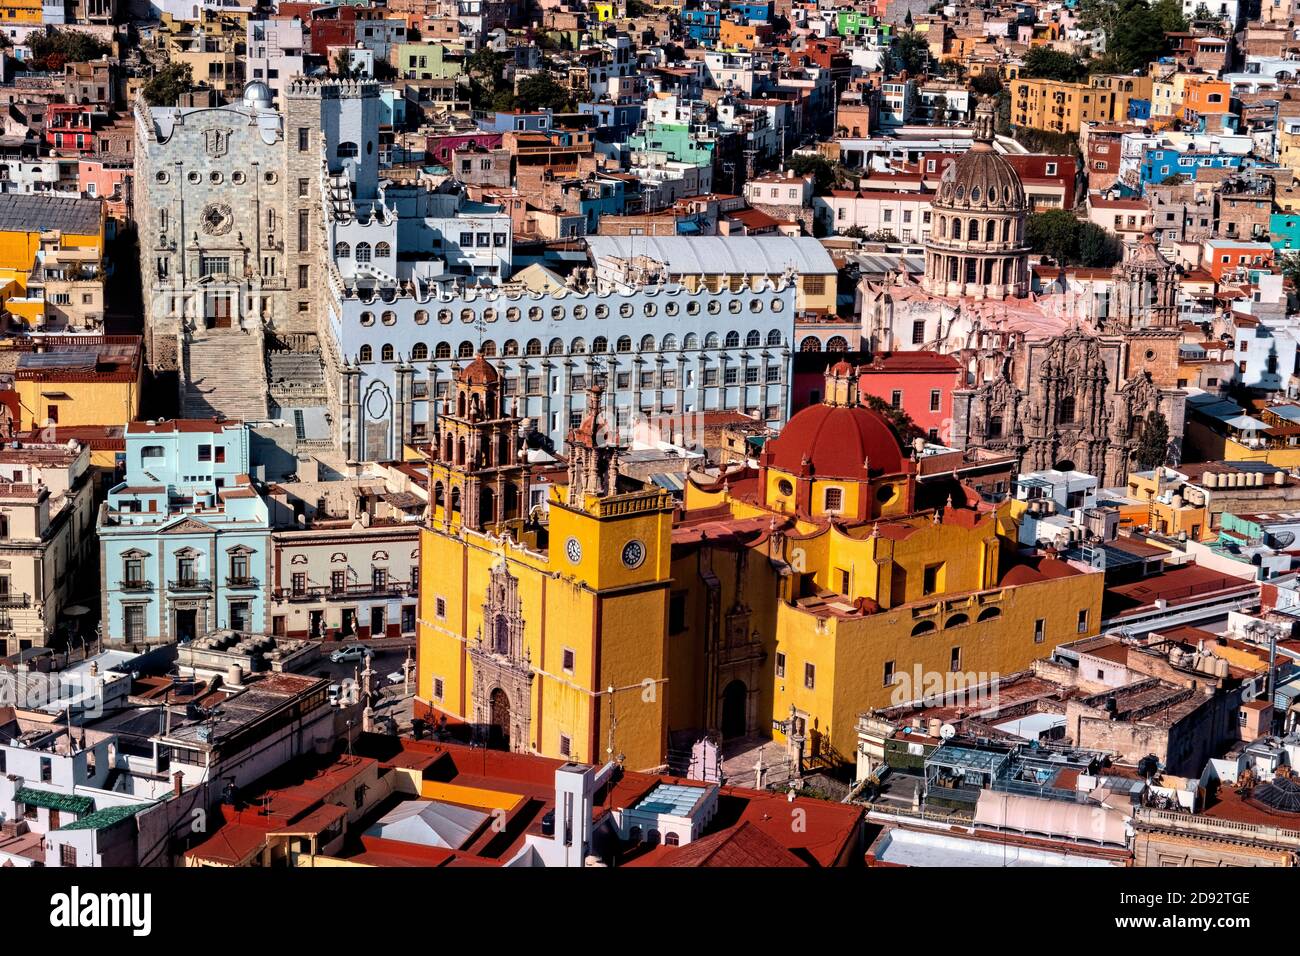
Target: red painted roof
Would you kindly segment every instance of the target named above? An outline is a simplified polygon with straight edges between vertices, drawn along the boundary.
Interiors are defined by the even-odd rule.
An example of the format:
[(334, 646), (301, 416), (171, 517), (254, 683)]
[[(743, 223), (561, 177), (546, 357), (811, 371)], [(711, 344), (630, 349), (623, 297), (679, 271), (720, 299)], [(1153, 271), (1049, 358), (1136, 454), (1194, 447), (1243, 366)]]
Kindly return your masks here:
[(813, 476), (864, 480), (869, 478), (865, 466), (868, 462), (871, 472), (893, 474), (903, 470), (903, 461), (900, 443), (896, 433), (883, 417), (864, 407), (821, 404), (803, 409), (793, 416), (777, 438), (767, 444), (770, 451), (769, 466), (794, 474), (803, 474), (805, 458)]

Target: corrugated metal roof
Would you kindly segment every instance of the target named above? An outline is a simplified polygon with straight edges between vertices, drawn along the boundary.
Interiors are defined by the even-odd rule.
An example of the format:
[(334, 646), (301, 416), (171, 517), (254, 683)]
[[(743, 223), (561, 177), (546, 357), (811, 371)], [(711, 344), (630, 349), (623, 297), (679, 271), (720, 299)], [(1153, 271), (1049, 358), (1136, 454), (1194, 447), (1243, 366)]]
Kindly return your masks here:
[(619, 237), (592, 236), (587, 238), (588, 246), (598, 265), (601, 258), (623, 259), (635, 256), (644, 256), (663, 263), (670, 273), (681, 275), (721, 275), (778, 274), (791, 267), (800, 274), (833, 275), (838, 270), (819, 239), (808, 237), (767, 236), (749, 237), (657, 237), (641, 236)]

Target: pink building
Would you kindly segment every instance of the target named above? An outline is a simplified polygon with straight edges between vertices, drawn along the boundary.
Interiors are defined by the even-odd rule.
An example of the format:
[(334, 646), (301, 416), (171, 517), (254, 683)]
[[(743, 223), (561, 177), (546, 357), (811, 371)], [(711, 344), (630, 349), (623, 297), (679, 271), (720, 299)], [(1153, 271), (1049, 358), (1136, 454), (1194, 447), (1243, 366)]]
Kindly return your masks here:
[(108, 217), (122, 223), (128, 222), (133, 180), (133, 166), (129, 160), (113, 159), (95, 159), (81, 158), (78, 164), (78, 187), (82, 195), (105, 199)]
[(961, 367), (954, 357), (934, 352), (907, 352), (879, 353), (870, 363), (859, 367), (859, 387), (861, 392), (874, 395), (907, 413), (914, 423), (934, 441), (947, 444), (952, 434), (953, 391), (963, 385)]
[(434, 161), (443, 165), (450, 165), (453, 152), (473, 144), (489, 150), (501, 145), (503, 137), (501, 133), (493, 132), (467, 132), (459, 133), (428, 135), (426, 142), (426, 152)]

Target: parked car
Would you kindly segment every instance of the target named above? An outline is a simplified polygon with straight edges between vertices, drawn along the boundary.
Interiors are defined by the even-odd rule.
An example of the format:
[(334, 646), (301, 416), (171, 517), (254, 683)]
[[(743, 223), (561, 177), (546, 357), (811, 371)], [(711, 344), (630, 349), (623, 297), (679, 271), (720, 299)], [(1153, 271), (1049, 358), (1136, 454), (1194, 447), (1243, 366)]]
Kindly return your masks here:
[(405, 679), (405, 675), (400, 671), (395, 671), (386, 675), (386, 681), (390, 684), (395, 685), (404, 683)]
[(342, 689), (341, 683), (333, 683), (329, 686), (327, 694), (328, 702), (332, 705), (337, 705), (340, 700)]
[(361, 645), (352, 645), (333, 651), (330, 655), (330, 659), (334, 664), (353, 661), (359, 661), (369, 657), (373, 656), (373, 652), (368, 648)]

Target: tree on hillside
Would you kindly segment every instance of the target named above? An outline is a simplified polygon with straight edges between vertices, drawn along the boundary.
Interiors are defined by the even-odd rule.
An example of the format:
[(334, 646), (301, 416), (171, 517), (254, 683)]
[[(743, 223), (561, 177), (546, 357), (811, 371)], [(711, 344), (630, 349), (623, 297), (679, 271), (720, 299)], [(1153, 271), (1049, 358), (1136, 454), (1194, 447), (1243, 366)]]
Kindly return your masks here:
[(904, 449), (910, 450), (913, 441), (917, 438), (925, 438), (926, 434), (903, 409), (895, 407), (889, 402), (879, 396), (869, 393), (862, 394), (863, 402), (868, 408), (884, 417), (894, 428)]
[(1150, 411), (1146, 419), (1135, 455), (1135, 462), (1139, 471), (1148, 471), (1166, 463), (1168, 453), (1169, 429), (1165, 418), (1159, 411)]
[(142, 89), (142, 93), (146, 101), (152, 106), (175, 106), (180, 97), (193, 88), (192, 73), (190, 64), (170, 63), (145, 83)]
[(571, 108), (571, 97), (570, 90), (559, 82), (550, 73), (538, 73), (527, 76), (519, 82), (516, 95), (518, 108), (525, 111), (549, 109), (555, 112), (562, 112)]
[(1066, 82), (1078, 82), (1087, 75), (1087, 65), (1080, 57), (1046, 47), (1038, 46), (1030, 49), (1025, 57), (1021, 75), (1030, 78), (1043, 78)]
[(984, 71), (972, 77), (969, 84), (971, 91), (983, 96), (995, 96), (1003, 90), (1002, 84), (996, 73), (989, 71)]
[(1062, 209), (1052, 209), (1029, 216), (1026, 225), (1026, 238), (1032, 250), (1040, 255), (1045, 255), (1062, 264), (1074, 261), (1078, 252), (1077, 240), (1079, 221), (1070, 211)]
[(834, 164), (824, 156), (804, 153), (796, 153), (790, 157), (787, 167), (800, 177), (814, 175), (814, 190), (817, 195), (825, 195), (835, 188), (840, 180), (840, 175)]
[[(31, 53), (30, 62), (33, 67), (44, 70), (60, 70), (63, 64), (69, 62), (84, 62), (99, 58), (111, 52), (111, 48), (90, 35), (66, 30), (53, 30), (46, 33), (34, 33), (27, 39), (27, 45)], [(54, 56), (58, 65), (54, 66), (48, 61)]]
[(1080, 222), (1076, 237), (1078, 264), (1089, 268), (1108, 268), (1118, 263), (1123, 255), (1123, 246), (1118, 236), (1091, 222)]
[(895, 40), (894, 53), (899, 70), (905, 70), (912, 76), (924, 74), (931, 61), (928, 44), (923, 35), (910, 30), (898, 33)]

